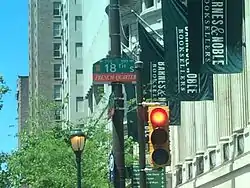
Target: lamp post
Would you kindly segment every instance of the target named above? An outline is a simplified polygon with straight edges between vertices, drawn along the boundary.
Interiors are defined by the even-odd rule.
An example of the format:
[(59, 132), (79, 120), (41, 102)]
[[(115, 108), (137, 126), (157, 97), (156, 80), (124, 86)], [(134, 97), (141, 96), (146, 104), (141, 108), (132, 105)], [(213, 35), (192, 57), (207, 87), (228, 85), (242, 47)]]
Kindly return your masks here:
[(80, 130), (82, 129), (75, 129), (77, 130), (73, 130), (70, 137), (71, 145), (76, 157), (77, 169), (77, 188), (82, 188), (81, 185), (81, 155), (85, 145), (86, 138), (85, 134)]

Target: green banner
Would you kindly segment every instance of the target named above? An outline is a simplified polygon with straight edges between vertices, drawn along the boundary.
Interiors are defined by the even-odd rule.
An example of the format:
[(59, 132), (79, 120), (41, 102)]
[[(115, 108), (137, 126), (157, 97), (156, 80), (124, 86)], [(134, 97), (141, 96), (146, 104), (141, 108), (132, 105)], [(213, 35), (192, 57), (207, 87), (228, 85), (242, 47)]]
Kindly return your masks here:
[(194, 101), (209, 100), (213, 100), (213, 75), (207, 74), (200, 74), (192, 73), (190, 69), (189, 52), (189, 41), (187, 18), (187, 10), (186, 6), (179, 1), (173, 0), (162, 0), (163, 31), (165, 52), (165, 59), (168, 65), (168, 69), (169, 85), (168, 85), (171, 90), (170, 92), (174, 95), (174, 97), (181, 101)]
[(190, 68), (192, 72), (201, 73), (212, 73), (216, 74), (239, 73), (243, 71), (242, 46), (242, 37), (244, 0), (188, 0), (188, 18), (189, 34), (190, 56)]
[(165, 102), (169, 105), (170, 109), (170, 125), (180, 125), (180, 100), (173, 99), (169, 91), (168, 82), (168, 71), (166, 62), (164, 60), (164, 49), (159, 42), (157, 42), (155, 38), (147, 32), (143, 26), (139, 22), (138, 24), (139, 42), (141, 50), (140, 55), (140, 60), (144, 62), (143, 67), (144, 65), (143, 75), (144, 93), (145, 99), (149, 99), (155, 102), (158, 101)]

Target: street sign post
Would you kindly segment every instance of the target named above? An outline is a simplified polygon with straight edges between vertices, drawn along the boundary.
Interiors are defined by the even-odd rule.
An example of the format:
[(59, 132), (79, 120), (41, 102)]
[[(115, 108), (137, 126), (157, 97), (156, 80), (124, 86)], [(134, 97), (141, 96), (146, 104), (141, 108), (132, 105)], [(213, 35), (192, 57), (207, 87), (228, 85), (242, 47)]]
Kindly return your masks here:
[(119, 82), (128, 83), (135, 82), (136, 78), (134, 70), (134, 65), (135, 61), (131, 59), (125, 58), (103, 58), (103, 59), (93, 64), (93, 82), (96, 84), (109, 84), (113, 82)]
[[(165, 170), (164, 168), (160, 170), (154, 170), (154, 169), (146, 171), (146, 180), (148, 187), (149, 188), (166, 188), (166, 177)], [(133, 168), (133, 188), (140, 188), (139, 179), (139, 165), (134, 165)], [(146, 167), (150, 169), (150, 166), (148, 166)]]

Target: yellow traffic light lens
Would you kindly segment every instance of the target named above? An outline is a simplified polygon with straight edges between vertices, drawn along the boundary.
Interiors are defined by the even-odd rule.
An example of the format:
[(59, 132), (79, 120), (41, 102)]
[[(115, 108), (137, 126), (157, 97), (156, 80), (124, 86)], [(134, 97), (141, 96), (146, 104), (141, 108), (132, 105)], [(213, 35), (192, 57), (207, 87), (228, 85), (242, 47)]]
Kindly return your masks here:
[(150, 137), (151, 141), (152, 144), (155, 145), (161, 145), (167, 142), (168, 138), (168, 133), (162, 128), (159, 128), (155, 129), (152, 133)]
[(156, 149), (152, 154), (152, 160), (155, 165), (161, 166), (166, 165), (170, 158), (169, 152), (163, 149)]
[(167, 123), (169, 119), (168, 116), (167, 112), (164, 109), (160, 108), (156, 108), (152, 110), (150, 116), (150, 120), (152, 124), (154, 127), (158, 127), (165, 126)]

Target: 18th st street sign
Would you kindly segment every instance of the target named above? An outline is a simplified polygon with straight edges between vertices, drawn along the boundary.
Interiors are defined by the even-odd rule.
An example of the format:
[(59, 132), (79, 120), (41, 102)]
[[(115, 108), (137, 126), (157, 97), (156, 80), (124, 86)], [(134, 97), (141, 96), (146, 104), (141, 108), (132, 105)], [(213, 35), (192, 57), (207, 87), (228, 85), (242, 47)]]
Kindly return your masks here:
[(134, 65), (135, 61), (131, 59), (125, 58), (104, 58), (99, 61), (93, 64), (93, 82), (96, 84), (108, 84), (114, 82), (119, 82), (128, 83), (135, 82), (136, 78), (134, 70)]

